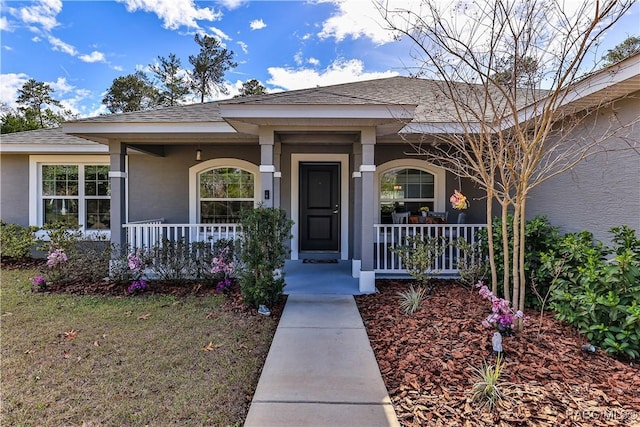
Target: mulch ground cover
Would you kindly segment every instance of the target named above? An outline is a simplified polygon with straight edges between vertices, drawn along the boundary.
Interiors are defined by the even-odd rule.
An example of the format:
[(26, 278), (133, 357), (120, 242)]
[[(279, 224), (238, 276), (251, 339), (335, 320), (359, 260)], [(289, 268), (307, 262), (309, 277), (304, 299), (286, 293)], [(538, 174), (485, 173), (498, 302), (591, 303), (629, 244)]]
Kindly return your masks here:
[(412, 282), (405, 280), (377, 280), (379, 293), (355, 297), (384, 380), (400, 422), (404, 426), (470, 426), (487, 425), (520, 426), (640, 426), (640, 370), (638, 364), (614, 359), (598, 349), (595, 353), (584, 353), (580, 348), (587, 341), (570, 326), (554, 319), (552, 313), (526, 312), (528, 319), (524, 330), (513, 336), (504, 338), (504, 380), (507, 397), (497, 404), (492, 411), (473, 402), (471, 390), (475, 379), (474, 369), (495, 361), (491, 345), (492, 332), (480, 324), (490, 313), (490, 304), (478, 295), (478, 289), (468, 289), (451, 280), (440, 281), (415, 314), (407, 315), (399, 309), (398, 292), (406, 290)]

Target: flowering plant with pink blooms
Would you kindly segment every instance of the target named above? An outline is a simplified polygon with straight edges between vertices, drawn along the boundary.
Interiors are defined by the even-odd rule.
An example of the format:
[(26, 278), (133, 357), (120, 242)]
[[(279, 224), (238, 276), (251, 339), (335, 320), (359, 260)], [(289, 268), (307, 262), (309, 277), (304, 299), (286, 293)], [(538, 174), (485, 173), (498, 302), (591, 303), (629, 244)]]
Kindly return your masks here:
[(515, 320), (524, 318), (523, 312), (519, 310), (514, 313), (511, 307), (509, 301), (495, 296), (481, 280), (476, 286), (480, 287), (479, 294), (485, 299), (491, 301), (492, 307), (492, 313), (486, 319), (482, 321), (482, 325), (488, 328), (494, 328), (501, 332), (505, 332), (509, 335), (513, 329)]
[(463, 195), (460, 191), (456, 190), (454, 190), (454, 194), (450, 197), (450, 202), (453, 208), (457, 210), (463, 210), (468, 208), (469, 207), (469, 203), (466, 196)]
[(51, 268), (57, 267), (67, 262), (68, 258), (64, 250), (62, 249), (57, 249), (48, 253), (47, 260), (47, 266)]
[(221, 292), (229, 288), (232, 284), (231, 278), (235, 272), (235, 264), (232, 258), (229, 247), (225, 246), (218, 254), (217, 256), (212, 259), (211, 266), (211, 273), (219, 277), (216, 287), (216, 291)]

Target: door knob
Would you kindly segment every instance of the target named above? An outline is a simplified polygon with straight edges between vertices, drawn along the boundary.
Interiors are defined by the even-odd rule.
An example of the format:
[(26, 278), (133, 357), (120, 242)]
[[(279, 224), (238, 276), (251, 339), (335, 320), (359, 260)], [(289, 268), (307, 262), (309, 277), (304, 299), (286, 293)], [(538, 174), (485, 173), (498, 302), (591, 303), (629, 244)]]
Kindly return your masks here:
[(337, 214), (339, 211), (339, 205), (336, 205), (334, 211), (333, 209), (333, 214)]

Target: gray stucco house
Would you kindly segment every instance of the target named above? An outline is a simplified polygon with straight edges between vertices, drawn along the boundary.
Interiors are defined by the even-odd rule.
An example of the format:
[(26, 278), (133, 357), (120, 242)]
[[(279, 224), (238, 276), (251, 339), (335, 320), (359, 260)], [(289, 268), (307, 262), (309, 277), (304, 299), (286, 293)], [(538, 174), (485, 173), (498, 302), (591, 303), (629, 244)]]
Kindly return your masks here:
[[(88, 232), (108, 233), (113, 243), (146, 246), (164, 237), (198, 239), (234, 236), (240, 209), (260, 204), (283, 208), (294, 221), (291, 260), (328, 254), (351, 262), (353, 276), (359, 278), (361, 292), (373, 292), (376, 274), (402, 271), (402, 266), (388, 257), (387, 249), (402, 232), (436, 232), (444, 236), (471, 235), (486, 224), (484, 194), (470, 183), (416, 156), (405, 140), (417, 129), (443, 129), (450, 120), (450, 104), (439, 95), (438, 82), (402, 77), (389, 78), (215, 102), (88, 118), (66, 123), (60, 128), (3, 135), (0, 147), (1, 201), (0, 216), (4, 222), (40, 226), (49, 221), (69, 218)], [(598, 239), (607, 239), (610, 226), (626, 224), (640, 231), (640, 129), (637, 124), (622, 138), (612, 138), (607, 144), (611, 149), (635, 146), (635, 150), (608, 151), (588, 159), (570, 172), (554, 178), (536, 190), (528, 203), (528, 215), (544, 214), (564, 231), (591, 230)], [(640, 54), (577, 82), (568, 103), (579, 114), (590, 114), (581, 132), (596, 132), (614, 122), (604, 118), (615, 117), (619, 124), (636, 122), (640, 113)], [(448, 200), (454, 189), (461, 189), (471, 202), (462, 224)], [(447, 224), (427, 224), (418, 211), (425, 206), (432, 212), (447, 212)], [(451, 254), (443, 256), (439, 271), (455, 272)], [(410, 212), (407, 220), (394, 221), (397, 211)]]

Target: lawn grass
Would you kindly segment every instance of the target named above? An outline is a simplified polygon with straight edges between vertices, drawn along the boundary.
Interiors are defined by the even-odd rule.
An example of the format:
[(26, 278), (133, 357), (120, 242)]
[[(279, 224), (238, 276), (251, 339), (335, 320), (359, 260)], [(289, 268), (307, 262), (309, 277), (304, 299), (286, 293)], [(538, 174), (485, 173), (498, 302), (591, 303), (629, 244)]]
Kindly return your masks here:
[(120, 297), (75, 296), (31, 292), (30, 278), (37, 273), (33, 270), (1, 270), (0, 275), (1, 419), (1, 425), (41, 426), (96, 425), (242, 425), (277, 324), (275, 319), (232, 312), (222, 308), (223, 296), (177, 298), (169, 296)]

